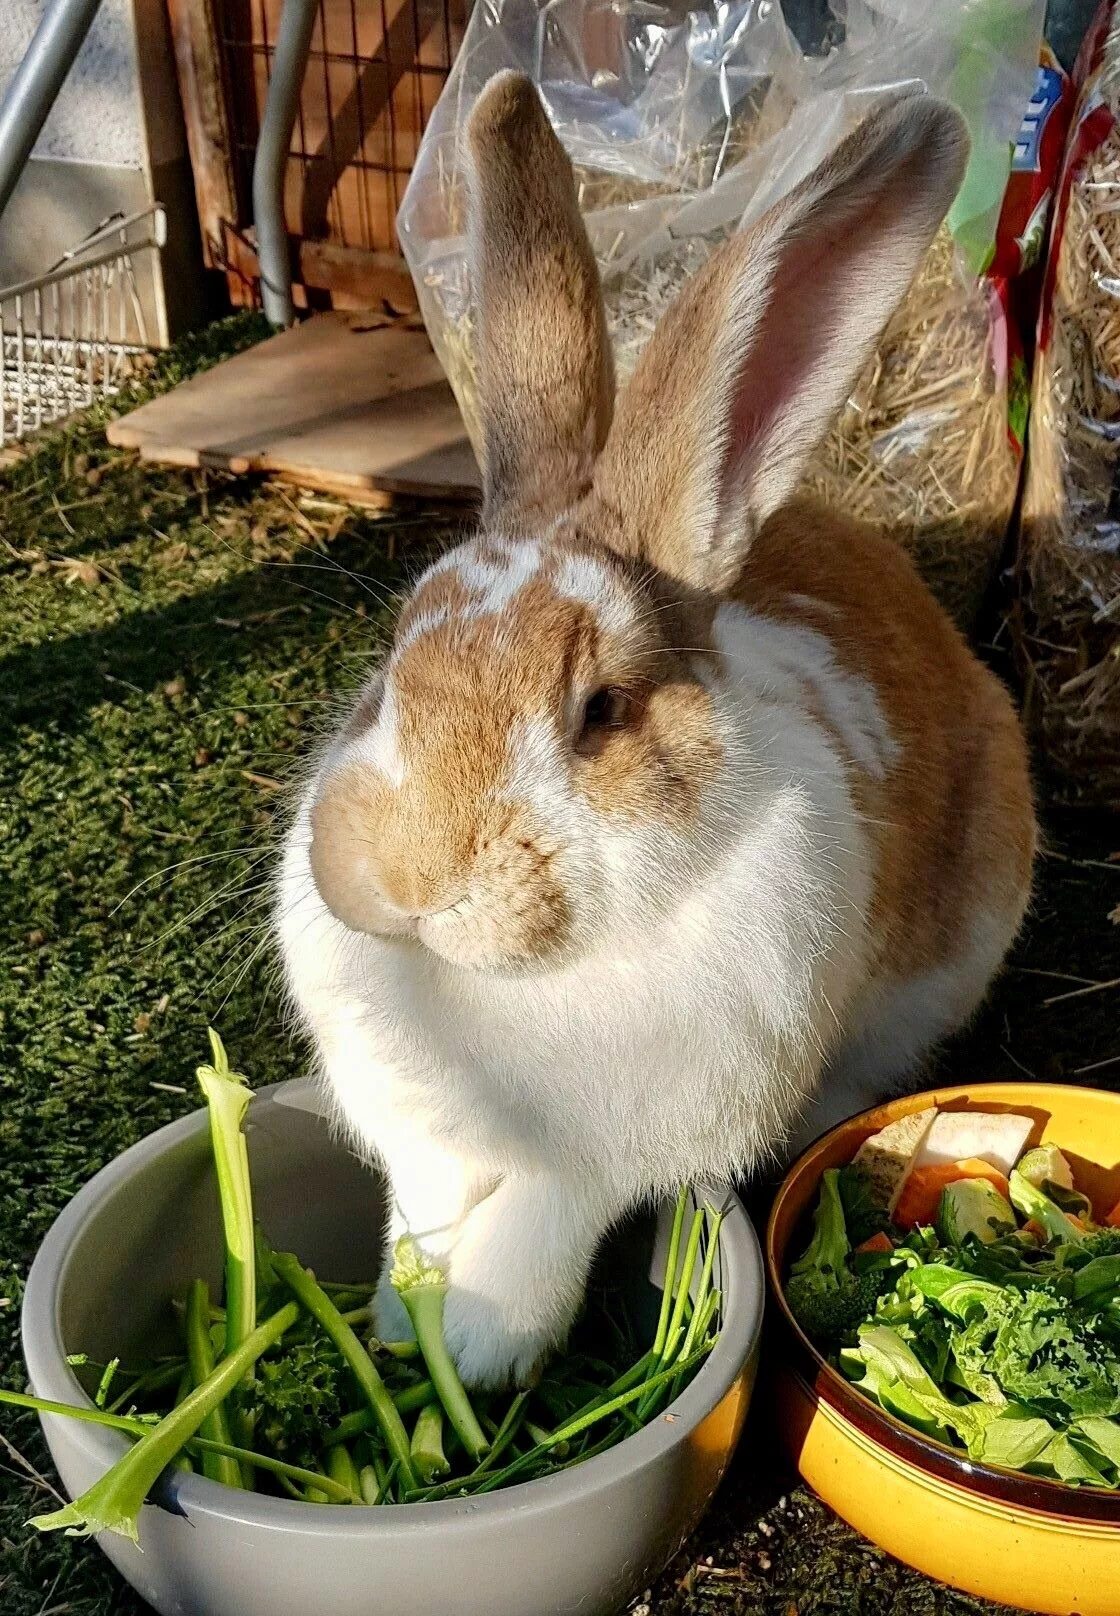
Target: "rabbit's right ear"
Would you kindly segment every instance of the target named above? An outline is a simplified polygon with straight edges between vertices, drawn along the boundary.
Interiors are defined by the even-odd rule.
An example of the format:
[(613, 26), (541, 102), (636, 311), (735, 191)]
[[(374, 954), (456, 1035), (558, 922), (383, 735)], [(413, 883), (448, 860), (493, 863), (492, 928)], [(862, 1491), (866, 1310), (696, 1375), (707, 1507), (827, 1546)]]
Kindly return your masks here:
[(613, 373), (597, 267), (580, 214), (572, 168), (530, 80), (508, 71), (489, 80), (469, 117), (465, 133), (470, 182), (469, 263), (477, 316), (475, 339), (485, 516), (517, 525), (545, 522), (573, 504), (587, 490), (596, 457), (607, 437), (613, 405)]
[(872, 112), (829, 158), (751, 228), (724, 244), (684, 289), (650, 339), (617, 408), (607, 447), (596, 470), (595, 492), (622, 527), (621, 543), (688, 588), (717, 593), (733, 587), (757, 529), (795, 492), (813, 452), (874, 349), (879, 334), (910, 284), (961, 182), (968, 153), (966, 125), (954, 108), (925, 95), (905, 95)]

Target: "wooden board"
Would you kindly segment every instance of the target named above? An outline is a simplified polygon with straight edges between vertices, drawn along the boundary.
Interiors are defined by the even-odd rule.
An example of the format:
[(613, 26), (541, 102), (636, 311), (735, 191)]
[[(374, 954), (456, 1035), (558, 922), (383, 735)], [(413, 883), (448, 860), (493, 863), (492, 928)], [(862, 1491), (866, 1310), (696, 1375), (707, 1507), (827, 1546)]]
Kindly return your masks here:
[(455, 401), (424, 332), (369, 316), (323, 313), (218, 365), (109, 425), (108, 438), (116, 446), (134, 448), (147, 460), (176, 465), (274, 473), (290, 481), (359, 500), (392, 494), (468, 500), (478, 497), (479, 473)]
[[(401, 254), (338, 245), (332, 242), (289, 238), (293, 277), (293, 295), (296, 308), (308, 308), (309, 294), (329, 292), (331, 309), (366, 312), (376, 309), (395, 314), (415, 313), (419, 306), (411, 277)], [(223, 261), (239, 285), (251, 290), (259, 280), (259, 266), (253, 230), (240, 233), (227, 226), (224, 234)]]
[(209, 268), (225, 268), (221, 242), (226, 224), (239, 218), (233, 143), (223, 74), (219, 33), (214, 0), (166, 0), (202, 236), (204, 260)]

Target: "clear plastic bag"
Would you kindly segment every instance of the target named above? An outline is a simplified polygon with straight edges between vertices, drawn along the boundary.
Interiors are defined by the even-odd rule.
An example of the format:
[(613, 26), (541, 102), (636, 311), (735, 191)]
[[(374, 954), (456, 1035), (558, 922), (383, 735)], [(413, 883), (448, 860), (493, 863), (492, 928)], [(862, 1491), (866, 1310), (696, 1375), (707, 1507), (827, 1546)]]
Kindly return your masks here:
[[(935, 534), (931, 582), (944, 585), (944, 546), (951, 541), (968, 564), (942, 596), (966, 621), (991, 573), (1011, 515), (1017, 476), (1016, 450), (1007, 435), (1007, 326), (979, 275), (991, 256), (1014, 141), (1035, 83), (1045, 0), (846, 0), (841, 44), (819, 58), (801, 51), (775, 0), (716, 0), (701, 12), (655, 0), (478, 0), (458, 60), (428, 126), (397, 223), (430, 335), (477, 444), (471, 298), (464, 237), (466, 190), (458, 137), (484, 82), (504, 67), (532, 76), (576, 171), (581, 208), (599, 265), (618, 376), (626, 379), (652, 329), (681, 285), (729, 234), (748, 225), (825, 157), (881, 96), (907, 85), (946, 95), (960, 106), (970, 125), (974, 151), (965, 184), (909, 307), (913, 329), (894, 323), (886, 351), (869, 368), (808, 482), (831, 499), (861, 476), (851, 508), (897, 530), (923, 562), (922, 546)], [(946, 444), (960, 463), (948, 468)]]
[(1041, 310), (1020, 533), (1017, 645), (1025, 680), (1026, 709), (1042, 751), (1053, 770), (1055, 796), (1073, 804), (1120, 809), (1120, 11), (1104, 8), (1083, 52), (1086, 71), (1065, 164)]

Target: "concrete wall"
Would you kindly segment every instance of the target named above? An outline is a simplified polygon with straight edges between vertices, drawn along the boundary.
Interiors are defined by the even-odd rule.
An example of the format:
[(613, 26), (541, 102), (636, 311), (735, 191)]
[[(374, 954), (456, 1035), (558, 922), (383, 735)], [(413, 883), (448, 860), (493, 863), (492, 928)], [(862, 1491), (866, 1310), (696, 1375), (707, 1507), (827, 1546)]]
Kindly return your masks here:
[[(35, 149), (38, 157), (141, 169), (145, 155), (136, 48), (131, 0), (103, 0), (90, 33)], [(6, 84), (18, 65), (45, 7), (45, 0), (0, 0), (0, 84)]]

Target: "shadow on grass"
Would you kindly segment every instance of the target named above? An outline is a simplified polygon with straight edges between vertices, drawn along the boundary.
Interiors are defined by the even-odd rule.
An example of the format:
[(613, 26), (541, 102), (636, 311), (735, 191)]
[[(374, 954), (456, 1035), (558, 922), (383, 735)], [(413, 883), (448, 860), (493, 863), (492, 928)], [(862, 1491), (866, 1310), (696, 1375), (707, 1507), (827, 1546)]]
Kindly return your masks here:
[(359, 648), (375, 649), (375, 624), (354, 614), (361, 594), (339, 574), (332, 588), (309, 594), (289, 573), (265, 567), (248, 572), (169, 603), (132, 611), (101, 627), (53, 638), (0, 657), (0, 717), (10, 723), (41, 725), (71, 722), (90, 707), (110, 698), (122, 683), (141, 695), (156, 694), (165, 683), (181, 676), (206, 684), (253, 670), (263, 675), (323, 644), (332, 625), (342, 623)]

